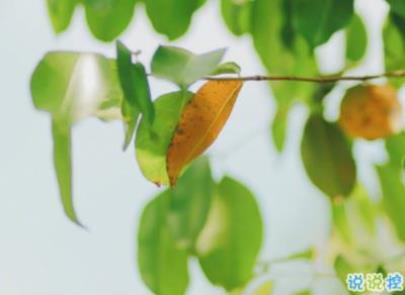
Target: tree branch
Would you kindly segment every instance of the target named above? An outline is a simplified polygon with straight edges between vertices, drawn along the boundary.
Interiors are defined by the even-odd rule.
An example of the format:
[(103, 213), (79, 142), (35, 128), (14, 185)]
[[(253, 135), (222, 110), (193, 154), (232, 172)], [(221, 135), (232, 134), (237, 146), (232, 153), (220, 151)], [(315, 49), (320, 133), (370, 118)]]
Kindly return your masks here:
[(246, 76), (232, 77), (228, 76), (224, 77), (216, 77), (212, 76), (203, 78), (206, 80), (217, 81), (235, 80), (250, 81), (293, 81), (313, 83), (334, 83), (340, 81), (365, 81), (377, 79), (382, 78), (405, 78), (405, 70), (399, 70), (397, 71), (387, 72), (379, 74), (370, 75), (362, 76), (326, 76), (310, 77), (294, 76), (272, 76), (258, 75)]

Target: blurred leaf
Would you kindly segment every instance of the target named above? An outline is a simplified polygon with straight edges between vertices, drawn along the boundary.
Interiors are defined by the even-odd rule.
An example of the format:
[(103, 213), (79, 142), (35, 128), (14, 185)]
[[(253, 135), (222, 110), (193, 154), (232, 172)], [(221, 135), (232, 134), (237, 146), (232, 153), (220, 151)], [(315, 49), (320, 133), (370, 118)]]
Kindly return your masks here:
[(251, 9), (253, 1), (249, 0), (221, 0), (221, 8), (222, 16), (229, 30), (236, 36), (240, 36), (250, 31), (250, 25)]
[(186, 33), (190, 25), (193, 13), (206, 1), (203, 0), (144, 0), (145, 2), (147, 14), (156, 32), (166, 35), (171, 40), (176, 39)]
[(117, 44), (117, 66), (120, 80), (120, 84), (123, 90), (125, 100), (123, 102), (123, 116), (127, 124), (126, 137), (124, 148), (127, 147), (134, 133), (139, 112), (141, 112), (146, 119), (146, 121), (152, 124), (154, 119), (154, 108), (151, 97), (148, 80), (144, 66), (140, 63), (132, 64), (132, 53), (124, 44), (118, 41)]
[[(308, 47), (308, 46), (301, 36), (295, 35), (289, 46), (285, 46), (285, 42), (282, 42), (283, 30), (285, 30), (285, 24), (288, 20), (285, 16), (284, 0), (257, 0), (253, 2), (252, 13), (255, 17), (251, 18), (251, 32), (256, 50), (265, 66), (270, 74), (278, 75), (310, 76), (317, 73), (317, 69), (314, 57)], [(279, 104), (289, 104), (293, 101), (299, 99), (304, 100), (308, 98), (312, 92), (314, 85), (308, 83), (290, 82), (277, 82), (271, 83), (273, 92)]]
[(299, 259), (312, 260), (315, 256), (315, 249), (311, 247), (301, 252), (295, 253), (287, 257), (285, 260), (292, 260)]
[(68, 124), (62, 120), (54, 120), (52, 122), (52, 136), (54, 144), (54, 149), (53, 153), (55, 170), (59, 187), (61, 199), (65, 213), (70, 220), (81, 226), (75, 211), (72, 196), (72, 175), (71, 152), (71, 130), (69, 124)]
[(166, 154), (181, 115), (183, 108), (192, 97), (193, 93), (184, 91), (165, 94), (161, 96), (154, 102), (155, 108), (155, 119), (151, 127), (143, 118), (139, 125), (136, 137), (136, 154), (139, 166), (142, 172), (147, 179), (159, 185), (165, 185), (169, 184), (166, 165)]
[(346, 286), (346, 280), (347, 274), (356, 272), (356, 269), (350, 263), (343, 255), (338, 255), (335, 260), (334, 263), (334, 267), (337, 275), (341, 282)]
[(194, 54), (187, 50), (178, 47), (160, 46), (155, 53), (153, 57), (151, 67), (153, 75), (160, 78), (166, 79), (175, 83), (182, 87), (186, 87), (205, 76), (212, 74), (218, 66), (222, 59), (226, 49), (220, 49), (199, 55)]
[(200, 88), (189, 103), (184, 108), (176, 130), (171, 140), (167, 153), (167, 171), (171, 186), (175, 185), (177, 179), (186, 165), (199, 156), (216, 140), (230, 116), (239, 93), (244, 83), (239, 80), (229, 80), (227, 81), (208, 81)]
[(273, 282), (271, 281), (267, 281), (263, 283), (253, 292), (253, 294), (251, 295), (271, 295), (273, 288)]
[(401, 166), (401, 163), (405, 155), (405, 132), (402, 132), (398, 134), (390, 137), (385, 140), (385, 143), (386, 149), (389, 155), (390, 161), (393, 165), (398, 167), (399, 170)]
[(353, 0), (295, 0), (292, 2), (293, 12), (293, 24), (296, 31), (302, 34), (312, 48), (314, 48), (328, 41), (332, 34), (341, 29), (349, 23), (353, 14)]
[(133, 17), (136, 0), (81, 0), (84, 2), (87, 22), (90, 29), (94, 36), (100, 40), (107, 42), (112, 41), (122, 33), (128, 26)]
[(168, 219), (170, 228), (176, 242), (178, 248), (194, 251), (194, 247), (196, 240), (206, 221), (211, 202), (212, 195), (214, 190), (214, 183), (212, 179), (209, 163), (207, 158), (203, 157), (193, 162), (193, 163), (179, 180), (176, 185), (171, 191), (170, 205)]
[(101, 55), (93, 54), (84, 54), (65, 52), (53, 52), (47, 54), (40, 62), (33, 73), (31, 81), (31, 90), (33, 102), (36, 108), (47, 111), (51, 114), (53, 122), (54, 155), (55, 169), (63, 205), (67, 216), (73, 221), (78, 223), (73, 207), (72, 194), (72, 174), (70, 149), (71, 143), (70, 132), (71, 124), (90, 116), (96, 116), (103, 120), (121, 118), (119, 108), (122, 98), (117, 79), (117, 75), (110, 61)]
[(231, 74), (240, 74), (241, 70), (241, 68), (237, 63), (233, 62), (226, 62), (219, 65), (211, 75)]
[(405, 1), (401, 0), (387, 0), (387, 1), (390, 5), (391, 6), (391, 10), (405, 18)]
[(70, 23), (76, 7), (79, 1), (76, 0), (47, 0), (48, 13), (52, 23), (53, 28), (55, 33), (60, 33), (66, 30)]
[(172, 237), (167, 223), (168, 203), (170, 199), (170, 191), (165, 191), (152, 200), (145, 208), (141, 217), (138, 233), (138, 265), (141, 276), (143, 280), (153, 293), (161, 295), (178, 295), (185, 294), (189, 282), (187, 259), (187, 252), (176, 248), (175, 243)]
[(402, 171), (395, 165), (391, 163), (386, 164), (381, 166), (377, 166), (377, 170), (379, 177), (382, 191), (383, 195), (383, 204), (386, 212), (389, 218), (393, 224), (395, 229), (398, 236), (401, 240), (405, 241), (405, 215), (403, 214), (405, 211), (405, 187), (401, 179), (401, 175)]
[(287, 106), (278, 106), (276, 114), (271, 124), (272, 138), (277, 151), (281, 153), (284, 149), (286, 138), (287, 127), (289, 110), (290, 108)]
[(297, 295), (310, 295), (313, 293), (309, 290), (304, 290), (300, 291), (294, 294)]
[(351, 149), (340, 129), (334, 124), (326, 122), (321, 115), (315, 114), (308, 119), (305, 127), (301, 147), (301, 153), (305, 169), (310, 179), (322, 192), (331, 197), (348, 196), (353, 189), (356, 179), (356, 169), (354, 160), (352, 156)]
[(349, 62), (356, 62), (362, 59), (366, 53), (368, 41), (367, 36), (367, 32), (363, 20), (356, 14), (354, 14), (352, 19), (350, 23), (347, 27), (345, 32), (346, 34), (346, 57)]
[(253, 274), (253, 269), (262, 243), (263, 235), (263, 225), (258, 206), (252, 194), (246, 187), (229, 177), (225, 177), (218, 186), (213, 199), (207, 222), (198, 240), (196, 250), (203, 270), (207, 277), (213, 284), (222, 286), (229, 291), (242, 286), (247, 283)]
[[(383, 32), (384, 49), (385, 67), (386, 71), (391, 71), (400, 70), (405, 68), (405, 40), (399, 28), (392, 22), (392, 15), (388, 19), (384, 27)], [(399, 88), (405, 81), (405, 79), (390, 79), (389, 83)]]
[(350, 225), (350, 221), (348, 215), (346, 203), (342, 201), (332, 202), (332, 215), (333, 227), (339, 235), (345, 242), (345, 243), (349, 245), (353, 243), (353, 233), (352, 229), (353, 229)]

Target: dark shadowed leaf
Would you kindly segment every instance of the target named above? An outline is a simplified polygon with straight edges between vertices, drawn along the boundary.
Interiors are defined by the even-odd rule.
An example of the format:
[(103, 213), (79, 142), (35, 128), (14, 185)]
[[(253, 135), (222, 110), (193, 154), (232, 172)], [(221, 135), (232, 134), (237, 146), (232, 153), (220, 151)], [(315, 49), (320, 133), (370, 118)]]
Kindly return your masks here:
[(194, 54), (191, 52), (182, 48), (166, 46), (160, 46), (155, 53), (153, 57), (151, 66), (152, 74), (157, 77), (169, 80), (183, 87), (186, 87), (203, 77), (212, 74), (216, 69), (220, 63), (225, 53), (225, 49), (220, 49), (199, 55)]
[(206, 221), (214, 189), (214, 183), (212, 179), (208, 158), (202, 157), (193, 162), (191, 166), (186, 171), (178, 181), (175, 186), (171, 191), (171, 196), (169, 208), (169, 225), (177, 245), (180, 248), (194, 251), (194, 247), (196, 240)]
[(239, 1), (231, 0), (221, 0), (221, 8), (222, 16), (229, 30), (235, 35), (239, 36), (245, 33), (249, 32), (250, 28), (251, 9), (253, 1), (247, 0), (237, 0)]
[(356, 62), (362, 59), (366, 52), (368, 42), (366, 29), (364, 23), (360, 17), (356, 14), (355, 14), (346, 29), (346, 57), (349, 62)]
[(144, 210), (141, 217), (138, 233), (138, 265), (141, 276), (143, 280), (153, 293), (161, 295), (181, 295), (185, 294), (188, 284), (189, 279), (188, 275), (187, 256), (187, 251), (177, 249), (167, 223), (168, 203), (170, 199), (170, 191), (165, 191), (159, 195), (148, 204)]
[(47, 4), (49, 16), (55, 33), (59, 33), (65, 31), (68, 27), (70, 23), (76, 7), (79, 1), (75, 0), (47, 0)]
[(132, 64), (132, 53), (124, 44), (118, 41), (117, 44), (117, 65), (120, 82), (124, 95), (125, 100), (123, 101), (122, 110), (126, 125), (126, 137), (124, 145), (124, 149), (127, 147), (134, 133), (139, 112), (145, 117), (146, 121), (152, 124), (154, 119), (154, 107), (151, 98), (150, 90), (147, 75), (144, 66), (140, 63)]
[(176, 92), (162, 95), (154, 102), (155, 108), (155, 119), (152, 126), (142, 118), (136, 136), (136, 154), (138, 163), (142, 172), (147, 179), (159, 185), (164, 185), (169, 184), (168, 174), (167, 176), (166, 157), (167, 151), (180, 118), (183, 108), (193, 95), (191, 92)]
[(350, 146), (341, 131), (336, 124), (328, 123), (320, 115), (316, 114), (309, 117), (305, 126), (304, 133), (301, 145), (301, 153), (304, 167), (310, 179), (322, 192), (331, 197), (348, 196), (353, 189), (356, 179), (356, 169)]
[(249, 281), (253, 274), (253, 270), (261, 245), (263, 237), (263, 226), (258, 206), (251, 192), (244, 186), (238, 182), (226, 176), (218, 186), (213, 199), (207, 222), (198, 240), (196, 249), (199, 258), (200, 264), (207, 277), (213, 284), (221, 286), (228, 290), (235, 289), (241, 287)]
[(387, 0), (387, 1), (390, 5), (392, 11), (393, 11), (397, 14), (401, 15), (404, 19), (405, 17), (405, 1), (401, 0)]
[[(353, 14), (353, 0), (295, 0), (292, 2), (293, 14), (292, 13), (294, 29), (303, 35), (311, 47), (313, 48), (326, 42), (332, 35), (334, 33), (345, 26), (349, 23)], [(315, 18), (314, 12), (316, 12), (316, 16)]]
[(133, 16), (136, 0), (84, 0), (87, 22), (90, 29), (94, 36), (100, 40), (108, 42), (113, 40), (121, 34), (128, 26)]

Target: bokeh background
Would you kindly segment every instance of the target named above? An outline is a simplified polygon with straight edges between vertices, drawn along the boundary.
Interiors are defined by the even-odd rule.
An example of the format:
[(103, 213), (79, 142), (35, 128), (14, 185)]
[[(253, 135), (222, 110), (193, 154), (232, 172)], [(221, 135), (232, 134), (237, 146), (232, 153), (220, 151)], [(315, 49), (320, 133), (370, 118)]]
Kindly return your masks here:
[[(53, 35), (44, 1), (21, 0), (17, 1), (0, 1), (0, 87), (1, 91), (0, 124), (0, 295), (103, 295), (150, 294), (140, 279), (136, 266), (136, 232), (141, 211), (147, 201), (159, 190), (143, 178), (135, 162), (133, 147), (123, 154), (121, 148), (123, 137), (122, 125), (118, 122), (106, 124), (92, 118), (76, 126), (73, 137), (74, 193), (78, 215), (89, 230), (82, 230), (66, 219), (61, 206), (52, 164), (50, 122), (48, 115), (34, 110), (29, 93), (29, 78), (36, 64), (48, 50), (96, 51), (112, 57), (115, 53), (114, 44), (101, 43), (93, 38), (84, 24), (83, 10), (79, 9), (68, 31), (60, 36)], [(330, 209), (328, 200), (309, 182), (302, 166), (299, 153), (299, 141), (306, 114), (304, 107), (296, 106), (290, 116), (287, 148), (282, 157), (276, 153), (270, 139), (268, 126), (274, 112), (270, 89), (266, 83), (251, 82), (245, 85), (229, 122), (214, 146), (209, 150), (215, 175), (229, 174), (245, 182), (256, 194), (265, 223), (265, 240), (260, 257), (261, 261), (273, 260), (307, 248), (314, 245), (326, 247), (330, 228)], [(242, 66), (243, 74), (265, 73), (254, 50), (249, 37), (237, 38), (232, 36), (222, 23), (217, 1), (209, 1), (197, 14), (187, 35), (174, 43), (200, 53), (220, 47), (228, 47), (226, 59), (237, 61)], [(279, 294), (311, 285), (316, 294), (343, 294), (342, 287), (333, 276), (315, 274), (333, 272), (319, 264), (297, 263), (278, 267), (271, 275), (280, 279)], [(381, 30), (388, 8), (383, 0), (358, 0), (356, 4), (357, 12), (367, 21), (370, 46), (364, 64), (354, 72), (359, 74), (383, 72)], [(133, 22), (121, 38), (131, 49), (142, 49), (142, 61), (149, 61), (156, 47), (169, 41), (154, 32), (142, 8), (138, 7)], [(374, 173), (366, 162), (384, 160), (383, 144), (379, 141), (372, 143), (358, 143), (354, 150), (358, 160), (360, 177), (374, 195), (379, 195)], [(325, 73), (337, 71), (345, 61), (338, 48), (343, 45), (343, 36), (338, 33), (316, 53), (321, 57), (321, 68)], [(211, 286), (202, 275), (196, 262), (192, 261), (190, 295), (223, 294), (222, 290)], [(328, 98), (326, 110), (329, 119), (337, 118), (339, 101), (344, 89), (352, 84), (343, 82)], [(172, 85), (152, 80), (154, 97), (171, 89)]]

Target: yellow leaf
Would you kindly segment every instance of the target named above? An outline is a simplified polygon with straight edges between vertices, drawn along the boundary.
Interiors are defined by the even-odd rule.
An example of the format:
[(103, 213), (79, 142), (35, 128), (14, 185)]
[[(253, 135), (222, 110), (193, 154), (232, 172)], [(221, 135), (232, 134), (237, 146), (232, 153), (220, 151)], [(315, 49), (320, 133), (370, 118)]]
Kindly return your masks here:
[(237, 80), (228, 80), (226, 81), (210, 81), (203, 85), (184, 109), (168, 150), (167, 155), (167, 170), (171, 185), (175, 184), (178, 177), (184, 167), (194, 159), (200, 155), (212, 144), (219, 134), (229, 117), (237, 97), (244, 82)]
[(268, 282), (265, 282), (255, 290), (253, 294), (256, 295), (270, 295), (272, 290), (272, 282), (270, 281), (266, 281)]
[(401, 123), (401, 107), (397, 97), (395, 89), (390, 86), (365, 85), (367, 86), (357, 86), (348, 90), (341, 104), (341, 112), (339, 122), (345, 133), (353, 137), (357, 137), (364, 138), (369, 140), (387, 137), (399, 131)]

